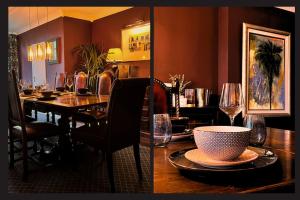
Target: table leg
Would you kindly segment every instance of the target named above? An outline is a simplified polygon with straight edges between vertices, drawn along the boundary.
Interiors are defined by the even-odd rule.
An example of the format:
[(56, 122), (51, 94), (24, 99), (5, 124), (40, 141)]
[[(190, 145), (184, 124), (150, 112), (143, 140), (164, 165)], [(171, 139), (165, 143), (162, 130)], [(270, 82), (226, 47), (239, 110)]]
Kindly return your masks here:
[(72, 148), (70, 140), (70, 127), (69, 122), (70, 124), (69, 116), (65, 114), (62, 114), (60, 120), (59, 118), (58, 122), (60, 129), (61, 127), (62, 133), (59, 138), (59, 146), (61, 154), (61, 158), (62, 160), (66, 160), (71, 157), (69, 155), (71, 154), (72, 150)]

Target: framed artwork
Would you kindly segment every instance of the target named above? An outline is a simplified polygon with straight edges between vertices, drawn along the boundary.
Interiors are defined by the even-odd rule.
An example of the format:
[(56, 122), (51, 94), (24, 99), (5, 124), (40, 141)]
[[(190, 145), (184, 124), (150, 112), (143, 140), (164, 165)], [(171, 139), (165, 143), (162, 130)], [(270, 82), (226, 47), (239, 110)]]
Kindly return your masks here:
[(249, 24), (243, 22), (243, 56), (242, 60), (243, 64), (242, 69), (242, 84), (245, 101), (245, 107), (242, 114), (261, 114), (265, 116), (281, 116), (290, 115), (291, 110), (290, 109), (290, 33), (282, 31), (263, 27)]
[(150, 60), (150, 23), (144, 23), (137, 25), (128, 27), (124, 29), (122, 29), (122, 43), (123, 61), (129, 61), (146, 60)]
[(51, 56), (48, 61), (48, 64), (56, 64), (60, 63), (60, 38), (57, 38), (47, 41), (49, 44), (52, 52)]

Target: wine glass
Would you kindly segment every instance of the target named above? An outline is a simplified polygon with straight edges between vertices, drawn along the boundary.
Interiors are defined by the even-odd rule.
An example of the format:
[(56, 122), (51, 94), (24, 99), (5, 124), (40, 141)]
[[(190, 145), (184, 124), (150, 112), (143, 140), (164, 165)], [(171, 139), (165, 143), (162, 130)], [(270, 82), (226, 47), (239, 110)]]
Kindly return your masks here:
[(68, 88), (69, 92), (73, 91), (72, 90), (73, 84), (74, 84), (74, 80), (73, 76), (69, 75), (69, 77), (68, 75), (66, 81), (66, 85)]
[(265, 120), (263, 116), (261, 115), (255, 115), (247, 114), (244, 118), (243, 125), (246, 127), (251, 129), (250, 140), (250, 145), (255, 146), (262, 146), (264, 143), (266, 139), (267, 133), (266, 129)]
[(229, 116), (231, 125), (232, 127), (234, 124), (234, 119), (238, 113), (239, 114), (242, 110), (244, 105), (243, 95), (242, 94), (241, 84), (239, 83), (224, 83), (223, 86), (219, 104), (219, 108), (225, 113)]
[(172, 135), (172, 126), (169, 114), (154, 114), (154, 144), (155, 146), (164, 147), (170, 142)]

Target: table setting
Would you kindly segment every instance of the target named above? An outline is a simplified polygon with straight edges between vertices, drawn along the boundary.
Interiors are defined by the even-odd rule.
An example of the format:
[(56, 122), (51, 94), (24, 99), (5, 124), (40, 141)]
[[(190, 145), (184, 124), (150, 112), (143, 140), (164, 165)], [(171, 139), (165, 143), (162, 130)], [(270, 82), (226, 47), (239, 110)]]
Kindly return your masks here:
[[(166, 169), (161, 171), (155, 171), (155, 176), (157, 180), (157, 185), (163, 182), (160, 174), (165, 173), (165, 179), (174, 179), (173, 183), (168, 187), (161, 189), (157, 187), (156, 191), (174, 191), (171, 185), (178, 186), (186, 182), (192, 186), (200, 186), (211, 187), (222, 182), (223, 186), (230, 183), (235, 179), (241, 180), (234, 183), (234, 187), (244, 184), (253, 177), (264, 180), (268, 174), (273, 172), (280, 173), (286, 172), (290, 173), (290, 161), (286, 162), (281, 160), (282, 152), (278, 152), (278, 148), (272, 148), (274, 144), (269, 142), (272, 141), (270, 134), (278, 133), (273, 129), (267, 128), (263, 116), (246, 114), (244, 116), (242, 126), (234, 126), (234, 118), (243, 110), (244, 104), (243, 96), (240, 83), (225, 83), (222, 90), (219, 105), (220, 110), (227, 114), (230, 119), (230, 126), (218, 125), (199, 126), (192, 129), (186, 129), (181, 133), (172, 134), (172, 128), (171, 117), (167, 114), (154, 114), (154, 140), (155, 168)], [(184, 186), (179, 190), (188, 191), (192, 189)], [(288, 162), (288, 170), (284, 169)], [(187, 133), (191, 134), (187, 137), (181, 137), (188, 134)], [(206, 180), (211, 180), (208, 186)], [(195, 189), (192, 190), (201, 190), (201, 188)], [(280, 134), (285, 133), (280, 130)], [(279, 177), (275, 177), (277, 182)], [(254, 182), (250, 184), (260, 184)], [(181, 135), (180, 139), (177, 138)]]

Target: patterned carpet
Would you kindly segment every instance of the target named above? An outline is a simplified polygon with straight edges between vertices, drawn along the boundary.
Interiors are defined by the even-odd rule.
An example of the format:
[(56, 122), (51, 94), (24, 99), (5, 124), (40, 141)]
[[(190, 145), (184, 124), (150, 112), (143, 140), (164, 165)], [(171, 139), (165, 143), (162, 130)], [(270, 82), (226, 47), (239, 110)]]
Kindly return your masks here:
[[(22, 162), (20, 161), (15, 164), (15, 169), (9, 170), (8, 187), (8, 193), (38, 193), (42, 192), (51, 193), (75, 193), (98, 192), (110, 192), (110, 187), (106, 165), (106, 161), (102, 159), (101, 153), (97, 154), (93, 152), (86, 146), (82, 146), (77, 154), (79, 162), (75, 170), (71, 164), (57, 164), (47, 167), (38, 165), (32, 161), (29, 160), (29, 177), (27, 182), (23, 182), (21, 178), (22, 166)], [(113, 154), (115, 186), (116, 186), (116, 192), (137, 193), (151, 193), (150, 158), (150, 147), (140, 146), (140, 152), (143, 175), (143, 179), (139, 181), (135, 165), (132, 147), (121, 150)]]

